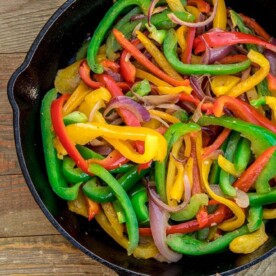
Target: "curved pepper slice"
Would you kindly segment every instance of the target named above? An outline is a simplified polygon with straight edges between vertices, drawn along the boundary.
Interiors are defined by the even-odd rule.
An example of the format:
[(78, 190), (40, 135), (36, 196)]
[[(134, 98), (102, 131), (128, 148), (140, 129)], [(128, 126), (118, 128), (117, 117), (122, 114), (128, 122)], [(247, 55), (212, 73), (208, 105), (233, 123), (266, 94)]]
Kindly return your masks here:
[(263, 80), (265, 79), (269, 72), (270, 68), (270, 64), (268, 60), (261, 54), (253, 50), (250, 50), (247, 56), (251, 61), (259, 65), (260, 69), (254, 74), (245, 80), (239, 83), (235, 86), (228, 92), (227, 93), (228, 96), (237, 97), (241, 95), (243, 93), (253, 88)]
[(267, 241), (269, 237), (268, 236), (265, 231), (265, 230), (264, 222), (261, 227), (256, 231), (252, 233), (240, 236), (231, 241), (229, 247), (232, 252), (240, 254), (248, 254), (253, 252), (256, 250)]
[[(223, 30), (227, 29), (226, 28), (227, 22), (227, 11), (226, 7), (225, 2), (224, 0), (218, 0), (218, 6), (217, 10), (213, 23), (213, 28), (219, 28)], [(213, 4), (215, 1), (213, 0)]]
[[(66, 131), (72, 142), (83, 145), (86, 144), (93, 139), (100, 136), (107, 139), (111, 142), (116, 149), (124, 155), (128, 159), (138, 163), (145, 163), (153, 159), (154, 160), (162, 161), (166, 155), (166, 150), (167, 144), (165, 139), (162, 135), (155, 131), (147, 128), (142, 127), (138, 127), (118, 126), (98, 123), (88, 123), (84, 124), (82, 123), (70, 125), (66, 127)], [(126, 140), (133, 141), (145, 141), (145, 149), (143, 154), (137, 153), (130, 145)], [(80, 132), (83, 135), (79, 135)]]
[(237, 73), (246, 69), (250, 66), (250, 61), (248, 60), (239, 63), (222, 65), (218, 64), (205, 65), (203, 64), (186, 64), (180, 61), (178, 57), (176, 49), (177, 43), (177, 36), (175, 31), (176, 30), (172, 29), (167, 32), (167, 34), (163, 44), (165, 56), (173, 68), (178, 72), (182, 74), (195, 75), (209, 74), (214, 75), (224, 75), (233, 74)]
[(46, 167), (48, 174), (50, 184), (53, 190), (57, 195), (65, 200), (74, 200), (77, 198), (79, 190), (80, 182), (76, 184), (71, 187), (69, 187), (67, 182), (64, 178), (62, 174), (61, 161), (57, 157), (56, 151), (53, 145), (53, 140), (55, 135), (52, 129), (52, 124), (51, 120), (50, 107), (52, 103), (56, 99), (57, 93), (54, 88), (47, 93), (42, 102), (41, 111), (41, 121), (42, 135), (43, 147), (45, 155), (45, 159)]
[(223, 204), (224, 204), (234, 213), (235, 217), (225, 221), (221, 223), (218, 227), (224, 231), (232, 231), (240, 227), (244, 224), (245, 219), (245, 215), (243, 211), (237, 204), (232, 201), (220, 196), (219, 196), (212, 191), (209, 185), (208, 181), (208, 177), (210, 169), (212, 163), (210, 159), (207, 159), (203, 161), (202, 166), (202, 175), (204, 186), (206, 190), (210, 197)]

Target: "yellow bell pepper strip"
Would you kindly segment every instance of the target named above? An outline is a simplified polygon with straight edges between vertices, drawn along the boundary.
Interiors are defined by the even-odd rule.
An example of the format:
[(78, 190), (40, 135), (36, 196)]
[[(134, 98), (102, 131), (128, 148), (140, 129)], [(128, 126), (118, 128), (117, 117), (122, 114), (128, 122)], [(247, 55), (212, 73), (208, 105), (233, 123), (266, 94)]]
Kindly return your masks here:
[(180, 26), (176, 31), (178, 45), (180, 46), (182, 53), (183, 53), (187, 46), (187, 43), (185, 37), (186, 34), (188, 29), (186, 26)]
[(252, 233), (240, 236), (236, 238), (230, 243), (229, 248), (232, 252), (240, 254), (248, 254), (253, 252), (256, 250), (265, 243), (268, 239), (269, 238), (265, 231), (265, 226), (262, 222), (262, 226), (256, 231)]
[(183, 92), (190, 95), (193, 90), (191, 86), (190, 85), (188, 86), (183, 86), (173, 87), (163, 86), (159, 86), (157, 87), (159, 94), (163, 95), (170, 94), (178, 94)]
[(218, 28), (224, 30), (226, 30), (227, 20), (227, 11), (225, 3), (225, 1), (223, 0), (213, 0), (214, 5), (215, 3), (215, 1), (218, 1), (218, 5), (217, 10), (213, 23), (213, 28)]
[(261, 82), (263, 80), (264, 80), (269, 73), (270, 67), (269, 61), (260, 53), (257, 52), (253, 50), (250, 50), (247, 56), (251, 61), (259, 65), (260, 65), (260, 69), (254, 74), (245, 80), (239, 83), (230, 90), (227, 94), (228, 96), (237, 97), (241, 95), (243, 93), (251, 89)]
[(87, 207), (84, 196), (81, 190), (80, 190), (78, 194), (78, 196), (75, 200), (67, 201), (67, 204), (70, 211), (82, 216), (88, 218), (88, 212)]
[(157, 110), (149, 110), (149, 112), (151, 115), (158, 116), (158, 117), (167, 121), (171, 123), (177, 123), (181, 121), (176, 117), (165, 112), (164, 112)]
[(156, 62), (164, 72), (165, 72), (171, 77), (179, 81), (183, 81), (183, 79), (171, 66), (166, 59), (163, 54), (153, 42), (146, 36), (141, 32), (140, 31), (136, 31), (137, 38), (138, 38), (148, 52), (149, 52)]
[[(127, 249), (128, 245), (129, 242), (127, 238), (123, 236), (123, 237), (118, 236), (110, 224), (107, 218), (103, 212), (98, 213), (95, 218), (98, 223), (108, 235), (112, 237), (119, 245), (126, 249)], [(149, 241), (143, 244), (139, 244), (136, 248), (133, 253), (134, 257), (141, 259), (147, 259), (155, 257), (159, 252), (154, 244), (154, 243), (151, 238)]]
[(265, 99), (266, 104), (270, 107), (272, 112), (272, 116), (271, 120), (275, 125), (276, 123), (276, 98), (271, 96), (266, 96)]
[(177, 169), (177, 173), (174, 184), (170, 191), (170, 197), (178, 202), (180, 202), (183, 197), (184, 189), (183, 181), (184, 173), (184, 165), (179, 162), (178, 163), (175, 159), (174, 161)]
[(275, 219), (276, 217), (276, 208), (273, 209), (265, 208), (263, 210), (263, 219)]
[(188, 134), (184, 136), (184, 141), (185, 145), (184, 154), (185, 157), (189, 157), (191, 154), (191, 138), (189, 134)]
[(128, 41), (122, 33), (116, 29), (113, 29), (113, 33), (115, 37), (121, 46), (129, 52), (135, 59), (158, 77), (169, 83), (174, 86), (189, 85), (189, 80), (178, 80), (171, 77), (161, 70), (154, 64), (148, 60), (146, 56), (142, 54), (142, 52), (135, 47), (130, 41)]
[(219, 155), (218, 158), (218, 165), (226, 172), (236, 177), (239, 177), (241, 173), (239, 172), (235, 169), (235, 165), (230, 161), (226, 159), (223, 155)]
[(185, 10), (180, 0), (166, 0), (167, 3), (171, 11), (176, 12), (185, 12)]
[(102, 203), (101, 206), (103, 210), (103, 211), (107, 218), (111, 226), (119, 237), (123, 237), (123, 233), (124, 229), (123, 225), (119, 223), (119, 221), (117, 217), (117, 214), (114, 208), (112, 203), (108, 202), (106, 203)]
[(223, 76), (214, 76), (211, 81), (211, 88), (214, 94), (218, 97), (226, 94), (236, 85), (240, 82), (240, 78), (235, 76), (230, 75), (227, 75)]
[(84, 82), (80, 81), (79, 85), (78, 86), (64, 105), (62, 111), (63, 109), (63, 115), (65, 116), (77, 109), (78, 105), (79, 106), (86, 96), (91, 90)]
[(82, 62), (82, 60), (80, 60), (70, 65), (65, 68), (58, 71), (54, 82), (54, 85), (57, 91), (62, 94), (65, 93), (72, 93), (77, 87), (79, 85), (80, 79), (79, 72), (78, 74), (79, 67)]
[(166, 193), (167, 197), (168, 205), (172, 206), (176, 206), (178, 202), (171, 197), (171, 193), (172, 187), (173, 187), (175, 182), (176, 170), (177, 170), (175, 157), (177, 156), (180, 149), (183, 143), (183, 139), (181, 138), (173, 145), (170, 157), (169, 156), (169, 161), (168, 165), (166, 183)]
[(221, 223), (218, 227), (224, 231), (233, 231), (243, 225), (245, 221), (245, 215), (243, 211), (237, 204), (232, 201), (220, 196), (219, 196), (212, 191), (209, 185), (208, 181), (208, 177), (210, 169), (212, 162), (210, 159), (205, 159), (202, 163), (202, 174), (203, 182), (205, 189), (211, 198), (225, 205), (232, 211), (235, 216), (236, 217), (227, 220)]
[(160, 79), (153, 75), (148, 72), (142, 70), (138, 68), (136, 68), (136, 78), (143, 79), (145, 79), (157, 86), (173, 87), (172, 86), (172, 85)]
[[(142, 127), (138, 127), (118, 126), (98, 123), (88, 123), (84, 124), (82, 123), (70, 125), (66, 127), (66, 131), (72, 142), (76, 144), (85, 145), (90, 141), (100, 136), (104, 138), (109, 140), (117, 150), (123, 154), (127, 154), (126, 158), (135, 162), (142, 164), (150, 161), (151, 160), (162, 161), (165, 157), (167, 152), (166, 151), (167, 143), (165, 139), (161, 134), (154, 130)], [(135, 151), (127, 141), (145, 141), (145, 150), (143, 154), (140, 154)], [(83, 135), (79, 135), (80, 132)]]

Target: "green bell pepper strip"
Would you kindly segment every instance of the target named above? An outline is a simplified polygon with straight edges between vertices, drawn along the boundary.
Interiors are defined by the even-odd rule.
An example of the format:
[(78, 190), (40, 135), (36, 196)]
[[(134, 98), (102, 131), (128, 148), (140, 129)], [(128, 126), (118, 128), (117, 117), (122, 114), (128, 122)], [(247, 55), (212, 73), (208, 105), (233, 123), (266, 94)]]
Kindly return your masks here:
[[(238, 119), (231, 117), (224, 116), (219, 118), (211, 116), (202, 116), (197, 123), (202, 126), (211, 125), (218, 125), (240, 132), (242, 136), (250, 140), (251, 144), (251, 148), (254, 154), (258, 156), (267, 149), (271, 147), (276, 145), (276, 135), (270, 131), (262, 127), (248, 123)], [(260, 174), (257, 179), (255, 185), (257, 193), (261, 193), (264, 194), (270, 192), (270, 187), (269, 182), (272, 178), (276, 176), (276, 154), (274, 153), (268, 163), (264, 169)]]
[(54, 147), (53, 142), (55, 135), (52, 125), (50, 109), (52, 102), (56, 99), (57, 95), (57, 91), (55, 89), (51, 89), (45, 96), (42, 101), (40, 121), (41, 122), (42, 136), (43, 147), (44, 153), (47, 172), (50, 184), (54, 192), (60, 197), (65, 200), (74, 200), (77, 198), (81, 182), (69, 187), (67, 182), (63, 176), (62, 171), (62, 161), (57, 158), (57, 153)]
[[(111, 31), (106, 40), (106, 52), (107, 58), (114, 61), (116, 57), (115, 52), (115, 45), (116, 47), (120, 47), (120, 46), (117, 42), (114, 36)], [(131, 10), (118, 21), (114, 26), (114, 28), (120, 29), (126, 25), (130, 20), (133, 16), (139, 14), (141, 11), (142, 10), (138, 7), (136, 7)]]
[(89, 172), (98, 177), (106, 183), (111, 189), (115, 196), (119, 201), (125, 213), (126, 221), (126, 226), (129, 238), (129, 242), (127, 250), (130, 256), (138, 245), (139, 240), (138, 221), (130, 200), (126, 192), (117, 180), (105, 169), (101, 166), (97, 164), (90, 164), (89, 167)]
[[(212, 165), (211, 168), (209, 176), (209, 183), (211, 184), (215, 184), (219, 183), (220, 174), (221, 170), (220, 166), (218, 165), (218, 161), (216, 160), (214, 160)], [(221, 146), (220, 148), (224, 153), (225, 151), (228, 143), (229, 137), (230, 136), (228, 136)]]
[(144, 14), (147, 15), (148, 10), (150, 6), (151, 2), (150, 0), (120, 0), (115, 2), (112, 6), (107, 12), (94, 32), (91, 40), (88, 47), (87, 57), (87, 61), (89, 66), (93, 72), (99, 74), (103, 73), (103, 68), (96, 60), (96, 56), (101, 45), (107, 33), (115, 21), (118, 17), (125, 9), (134, 5), (140, 7)]
[(250, 206), (261, 206), (269, 204), (276, 203), (276, 189), (274, 188), (268, 193), (264, 194), (252, 193), (248, 193), (249, 198)]
[(186, 221), (191, 219), (195, 217), (199, 210), (201, 206), (205, 205), (206, 207), (208, 204), (208, 195), (203, 193), (199, 193), (201, 194), (194, 194), (191, 198), (189, 204), (181, 211), (176, 213), (172, 213), (169, 218), (175, 221)]
[(197, 124), (191, 123), (186, 124), (182, 123), (176, 123), (169, 127), (169, 129), (165, 132), (164, 136), (167, 142), (167, 154), (165, 158), (162, 162), (155, 162), (155, 175), (156, 187), (158, 194), (159, 194), (162, 201), (167, 202), (166, 193), (166, 166), (169, 155), (173, 145), (177, 140), (183, 136), (188, 133), (195, 132), (200, 130), (200, 128)]
[[(253, 35), (255, 33), (252, 30), (245, 25), (242, 18), (239, 14), (232, 10), (230, 10), (230, 16), (233, 23), (234, 28), (235, 27), (237, 26), (240, 32)], [(252, 44), (246, 44), (246, 47), (249, 52), (251, 49), (258, 52), (258, 49), (256, 45)]]
[(259, 96), (259, 97), (266, 96), (270, 96), (271, 94), (271, 93), (268, 87), (268, 83), (267, 78), (266, 78), (257, 85), (257, 92)]
[[(173, 13), (169, 10), (166, 10), (158, 14), (153, 15), (151, 18), (151, 22), (156, 28), (164, 30), (168, 30), (175, 27), (177, 25), (171, 21), (168, 17), (168, 14)], [(127, 39), (131, 39), (133, 32), (133, 31), (138, 24), (141, 24), (140, 31), (144, 31), (146, 29), (146, 25), (148, 22), (147, 18), (143, 18), (141, 19), (129, 22), (119, 27), (113, 27), (121, 31)], [(109, 36), (107, 40), (106, 44), (107, 50), (106, 48), (107, 57), (109, 58), (113, 58), (114, 60), (114, 52), (118, 51), (121, 47), (119, 43), (117, 41), (112, 33)], [(182, 20), (188, 22), (193, 22), (195, 18), (193, 15), (187, 12), (183, 13), (184, 12), (174, 12), (174, 14)], [(112, 39), (110, 38), (109, 37), (111, 37), (112, 34)]]
[[(225, 194), (231, 197), (235, 197), (236, 195), (236, 190), (232, 185), (235, 179), (233, 176), (232, 176), (227, 172), (223, 170), (221, 170), (219, 178), (219, 185), (224, 194)], [(237, 148), (238, 143), (240, 139), (240, 135), (238, 132), (232, 131), (232, 132), (229, 137), (227, 145), (225, 152), (225, 158), (230, 161), (232, 162), (234, 157), (235, 152)]]
[(148, 223), (149, 223), (149, 211), (147, 206), (146, 205), (147, 201), (148, 203), (148, 198), (147, 191), (145, 187), (141, 185), (139, 185), (133, 189), (129, 194), (130, 199), (134, 210), (136, 214), (139, 224), (143, 224), (144, 225)]
[(119, 201), (117, 200), (116, 199), (113, 203), (113, 206), (115, 210), (120, 224), (122, 224), (126, 222), (125, 213)]
[(200, 75), (204, 74), (217, 75), (223, 75), (234, 74), (242, 71), (248, 68), (251, 64), (250, 59), (239, 63), (233, 64), (221, 64), (223, 65), (215, 64), (208, 65), (200, 64), (185, 64), (179, 60), (177, 53), (177, 37), (176, 33), (174, 29), (170, 29), (167, 33), (163, 44), (164, 54), (168, 61), (175, 70), (179, 73), (186, 75)]
[[(83, 189), (84, 194), (91, 199), (97, 202), (103, 203), (106, 202), (111, 202), (115, 200), (116, 199), (113, 192), (111, 188), (107, 186), (102, 186), (98, 185), (95, 178), (92, 178), (92, 179), (85, 183), (82, 189)], [(138, 172), (138, 170), (137, 166), (134, 166), (126, 173), (118, 179), (117, 180), (124, 190), (128, 191), (139, 181), (148, 173), (149, 169)]]
[(227, 249), (232, 240), (236, 239), (235, 238), (249, 233), (248, 226), (242, 226), (241, 228), (225, 234), (221, 237), (215, 240), (210, 242), (202, 241), (196, 239), (189, 235), (178, 234), (174, 234), (168, 235), (167, 240), (167, 244), (175, 251), (179, 253), (187, 255), (198, 256), (216, 253), (221, 252)]
[(67, 115), (63, 118), (63, 121), (65, 125), (66, 126), (70, 124), (79, 123), (84, 123), (88, 122), (88, 120), (87, 116), (83, 113), (78, 111), (75, 111)]
[(247, 220), (248, 222), (247, 226), (249, 230), (249, 232), (253, 232), (257, 230), (261, 227), (263, 220), (263, 207), (261, 206), (252, 206), (249, 208)]
[(243, 172), (247, 167), (249, 163), (252, 156), (251, 148), (251, 144), (249, 140), (245, 138), (241, 138), (238, 144), (236, 149), (235, 154), (233, 161), (235, 168), (238, 172)]
[(68, 182), (72, 184), (75, 183), (84, 182), (88, 181), (91, 177), (91, 176), (82, 171), (80, 168), (75, 168), (76, 163), (70, 157), (66, 156), (67, 157), (64, 157), (62, 164), (62, 172), (64, 177)]

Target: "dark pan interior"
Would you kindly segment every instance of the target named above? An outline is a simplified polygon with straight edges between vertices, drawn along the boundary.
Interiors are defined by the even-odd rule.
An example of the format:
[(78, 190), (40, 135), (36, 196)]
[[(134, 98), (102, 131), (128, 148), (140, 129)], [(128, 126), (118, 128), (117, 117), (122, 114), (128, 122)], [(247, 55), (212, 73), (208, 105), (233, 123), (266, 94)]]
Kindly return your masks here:
[[(270, 240), (255, 252), (246, 256), (234, 255), (229, 252), (213, 256), (195, 257), (184, 257), (178, 264), (164, 264), (151, 260), (139, 260), (127, 256), (126, 251), (122, 249), (99, 228), (95, 222), (87, 222), (87, 220), (68, 211), (66, 203), (55, 196), (50, 187), (47, 178), (42, 150), (39, 117), (39, 112), (41, 100), (46, 92), (53, 87), (53, 81), (57, 70), (69, 64), (77, 50), (81, 45), (83, 41), (95, 27), (113, 1), (109, 0), (85, 0), (77, 1), (69, 0), (56, 12), (40, 33), (31, 48), (24, 63), (12, 76), (8, 86), (8, 95), (14, 111), (14, 128), (17, 151), (20, 164), (27, 183), (35, 199), (47, 217), (64, 236), (85, 253), (117, 271), (121, 275), (125, 274), (176, 275), (211, 275), (217, 273), (228, 275), (245, 268), (265, 258), (276, 250), (276, 222), (269, 224)], [(227, 1), (227, 5), (238, 11), (255, 18), (270, 34), (276, 36), (276, 30), (272, 20), (276, 18), (276, 0), (267, 0), (235, 1)]]

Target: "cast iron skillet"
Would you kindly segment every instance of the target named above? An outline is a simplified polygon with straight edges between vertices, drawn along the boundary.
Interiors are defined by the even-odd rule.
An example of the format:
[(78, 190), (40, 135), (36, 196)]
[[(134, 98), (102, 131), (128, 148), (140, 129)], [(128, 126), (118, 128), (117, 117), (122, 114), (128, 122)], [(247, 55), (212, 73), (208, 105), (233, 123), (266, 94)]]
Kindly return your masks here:
[[(8, 86), (8, 96), (13, 109), (14, 119), (14, 129), (16, 148), (20, 165), (27, 184), (36, 201), (46, 216), (59, 232), (75, 246), (94, 259), (108, 266), (122, 275), (201, 275), (211, 275), (218, 272), (224, 275), (235, 273), (263, 260), (276, 251), (276, 221), (270, 223), (268, 229), (270, 237), (268, 242), (252, 254), (242, 256), (229, 253), (200, 257), (183, 257), (179, 263), (173, 264), (164, 264), (151, 260), (138, 260), (132, 257), (128, 257), (125, 250), (121, 249), (112, 239), (101, 230), (95, 222), (87, 222), (87, 220), (68, 211), (66, 202), (60, 199), (52, 192), (47, 179), (41, 141), (39, 117), (39, 111), (42, 98), (49, 89), (53, 87), (54, 78), (58, 69), (66, 66), (72, 61), (77, 50), (89, 33), (93, 31), (105, 12), (112, 5), (112, 0), (68, 0), (52, 17), (43, 28), (34, 42), (24, 62), (11, 77)], [(272, 21), (276, 16), (276, 0), (233, 1), (226, 2), (237, 11), (253, 17), (266, 28), (270, 34), (276, 36), (276, 30)]]

